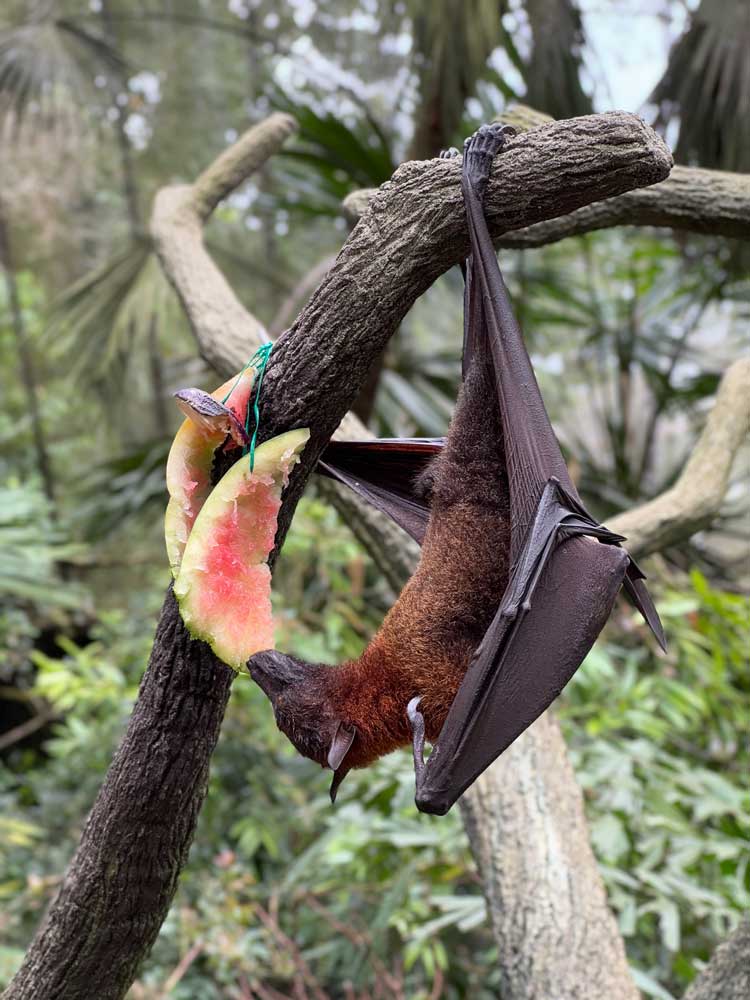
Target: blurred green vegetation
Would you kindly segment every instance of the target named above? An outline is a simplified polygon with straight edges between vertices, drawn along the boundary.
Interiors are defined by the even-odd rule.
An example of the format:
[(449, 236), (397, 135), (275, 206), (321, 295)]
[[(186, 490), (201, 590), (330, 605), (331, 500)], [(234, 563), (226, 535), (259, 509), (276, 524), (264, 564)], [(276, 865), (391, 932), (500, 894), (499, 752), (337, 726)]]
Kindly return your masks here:
[[(30, 3), (7, 0), (0, 32), (0, 649), (0, 987), (10, 978), (66, 866), (136, 694), (168, 576), (161, 534), (166, 453), (179, 418), (169, 392), (188, 384), (214, 387), (145, 234), (149, 202), (161, 183), (192, 179), (235, 135), (276, 107), (293, 111), (302, 125), (298, 138), (215, 213), (206, 242), (242, 300), (269, 326), (309, 273), (335, 252), (347, 234), (339, 202), (352, 189), (381, 183), (405, 154), (431, 156), (498, 112), (506, 99), (531, 95), (541, 110), (563, 116), (596, 107), (603, 80), (577, 4), (571, 1), (415, 6), (390, 0), (199, 3), (143, 7), (113, 0)], [(253, 985), (354, 997), (382, 988), (384, 996), (495, 998), (499, 990), (496, 956), (480, 888), (457, 811), (437, 820), (414, 811), (411, 759), (400, 753), (348, 778), (332, 811), (324, 773), (296, 755), (276, 729), (266, 700), (245, 677), (235, 685), (188, 869), (160, 938), (132, 993), (133, 999), (243, 997)], [(650, 996), (678, 995), (750, 902), (748, 617), (746, 507), (736, 483), (714, 528), (651, 561), (671, 651), (658, 657), (633, 616), (622, 606), (558, 705), (585, 798), (595, 848), (640, 986)], [(503, 264), (555, 424), (585, 499), (602, 518), (655, 495), (673, 482), (692, 446), (722, 372), (746, 340), (750, 289), (738, 247), (709, 237), (618, 231), (592, 235), (542, 250), (503, 254)], [(331, 664), (360, 651), (394, 598), (387, 585), (312, 485), (300, 508), (274, 579), (280, 647)], [(381, 434), (443, 433), (451, 413), (460, 364), (461, 279), (447, 274), (417, 304), (384, 356), (370, 425)], [(714, 123), (710, 94), (698, 102), (687, 56), (700, 31), (693, 31), (674, 53), (658, 99), (665, 128), (677, 127), (669, 102), (679, 96), (684, 158), (703, 163), (696, 135), (710, 145), (710, 166), (750, 169), (727, 105)], [(689, 25), (708, 17), (715, 51), (721, 53), (733, 28), (704, 0)], [(685, 10), (670, 0), (654, 0), (654, 14), (676, 34)], [(736, 87), (742, 68), (728, 60), (722, 94)]]

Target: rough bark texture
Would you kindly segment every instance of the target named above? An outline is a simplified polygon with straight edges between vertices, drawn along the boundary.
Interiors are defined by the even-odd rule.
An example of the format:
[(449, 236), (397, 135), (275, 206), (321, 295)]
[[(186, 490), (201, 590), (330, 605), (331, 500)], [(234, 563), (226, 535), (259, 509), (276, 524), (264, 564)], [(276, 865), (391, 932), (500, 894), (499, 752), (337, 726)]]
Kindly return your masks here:
[(46, 915), (20, 969), (3, 995), (3, 1000), (118, 1000), (126, 993), (143, 958), (155, 941), (174, 895), (180, 871), (185, 863), (208, 782), (209, 761), (216, 743), (234, 675), (203, 643), (189, 639), (170, 590), (164, 603), (150, 660), (125, 736), (111, 764), (61, 888)]
[[(674, 167), (668, 179), (651, 187), (623, 194), (587, 205), (563, 216), (505, 233), (495, 241), (498, 247), (522, 249), (544, 246), (571, 236), (622, 225), (637, 226), (656, 226), (742, 239), (750, 239), (750, 175), (678, 166)], [(343, 205), (349, 219), (359, 218), (365, 212), (376, 193), (375, 189), (363, 189), (350, 194)]]
[(745, 916), (735, 931), (715, 952), (705, 970), (697, 978), (684, 996), (684, 1000), (747, 1000), (750, 995), (750, 917)]
[(486, 896), (499, 949), (502, 997), (511, 1000), (600, 1000), (605, 997), (620, 1000), (636, 1000), (639, 994), (630, 976), (623, 943), (607, 901), (601, 878), (590, 846), (582, 799), (557, 721), (547, 712), (535, 722), (461, 798), (461, 809)]

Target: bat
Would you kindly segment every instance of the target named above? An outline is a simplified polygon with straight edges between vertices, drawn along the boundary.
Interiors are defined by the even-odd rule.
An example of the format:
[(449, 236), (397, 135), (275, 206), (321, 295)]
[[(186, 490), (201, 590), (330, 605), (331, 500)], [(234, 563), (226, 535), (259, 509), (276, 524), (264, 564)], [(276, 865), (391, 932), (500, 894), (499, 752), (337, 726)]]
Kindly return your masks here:
[[(417, 808), (443, 815), (464, 791), (552, 702), (575, 672), (601, 630), (622, 586), (664, 647), (663, 629), (638, 567), (621, 547), (623, 540), (588, 514), (571, 480), (550, 422), (502, 279), (484, 215), (483, 199), (493, 159), (512, 130), (501, 126), (483, 126), (464, 146), (462, 182), (471, 249), (465, 268), (462, 384), (446, 438), (330, 443), (318, 469), (348, 485), (396, 521), (422, 545), (419, 565), (362, 656), (335, 667), (309, 663), (269, 649), (248, 660), (248, 671), (272, 702), (277, 723), (300, 753), (333, 770), (332, 801), (347, 772), (411, 742), (415, 761)], [(432, 754), (424, 761), (425, 739), (433, 744)]]

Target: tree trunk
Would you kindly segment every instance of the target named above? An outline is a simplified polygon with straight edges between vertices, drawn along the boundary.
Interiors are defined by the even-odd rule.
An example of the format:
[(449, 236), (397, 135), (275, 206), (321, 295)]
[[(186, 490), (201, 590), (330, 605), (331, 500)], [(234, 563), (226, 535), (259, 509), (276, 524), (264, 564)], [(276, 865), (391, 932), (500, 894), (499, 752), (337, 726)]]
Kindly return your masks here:
[(557, 721), (548, 711), (487, 770), (460, 800), (464, 821), (481, 876), (500, 956), (502, 996), (508, 1000), (636, 1000), (639, 994), (630, 976), (621, 935), (608, 905), (597, 864), (590, 847), (582, 799)]

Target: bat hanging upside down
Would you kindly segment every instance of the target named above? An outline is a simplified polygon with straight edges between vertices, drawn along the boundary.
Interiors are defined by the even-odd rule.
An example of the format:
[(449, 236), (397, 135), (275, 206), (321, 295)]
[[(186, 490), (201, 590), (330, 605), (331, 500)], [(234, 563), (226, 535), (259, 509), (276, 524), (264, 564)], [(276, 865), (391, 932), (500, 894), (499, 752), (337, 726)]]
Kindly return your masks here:
[[(361, 657), (334, 667), (307, 663), (275, 651), (259, 652), (248, 661), (249, 673), (271, 700), (279, 727), (302, 754), (334, 770), (331, 798), (350, 769), (365, 766), (401, 746), (413, 744), (416, 773), (416, 803), (422, 811), (444, 814), (479, 774), (549, 706), (575, 672), (601, 630), (622, 585), (664, 646), (661, 624), (639, 570), (620, 545), (624, 539), (601, 526), (586, 512), (573, 484), (551, 427), (500, 272), (483, 213), (483, 198), (493, 159), (513, 130), (497, 125), (482, 127), (464, 146), (462, 182), (471, 246), (466, 268), (463, 382), (447, 438), (332, 443), (324, 453), (320, 470), (352, 487), (403, 526), (423, 546), (419, 566)], [(425, 738), (434, 744), (427, 762), (422, 756)]]

